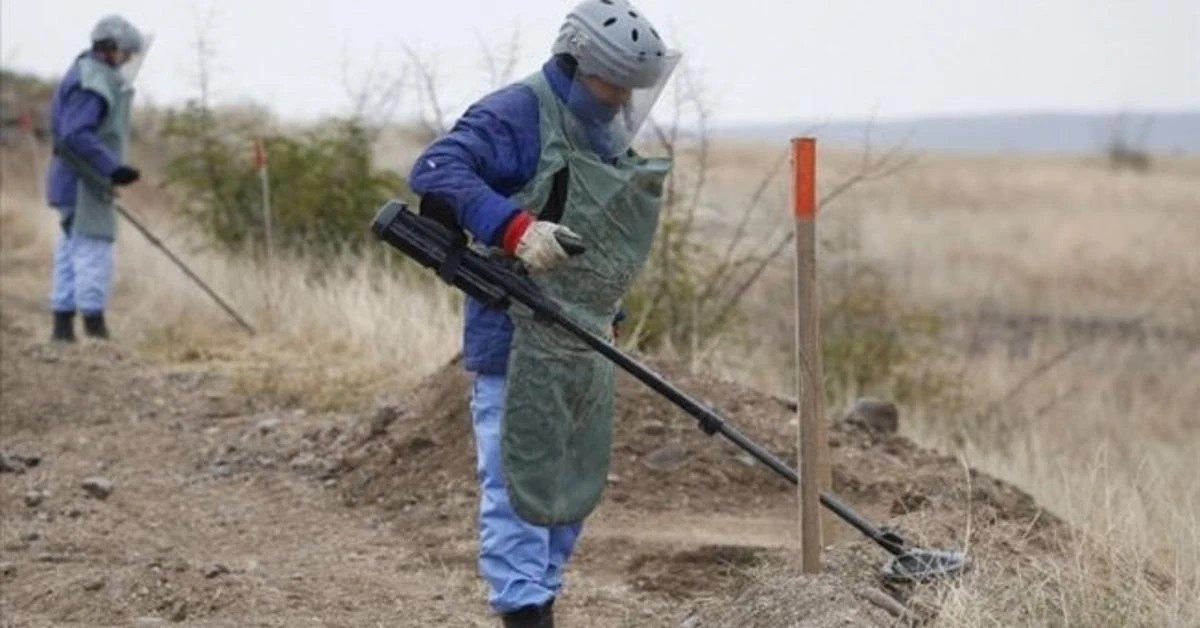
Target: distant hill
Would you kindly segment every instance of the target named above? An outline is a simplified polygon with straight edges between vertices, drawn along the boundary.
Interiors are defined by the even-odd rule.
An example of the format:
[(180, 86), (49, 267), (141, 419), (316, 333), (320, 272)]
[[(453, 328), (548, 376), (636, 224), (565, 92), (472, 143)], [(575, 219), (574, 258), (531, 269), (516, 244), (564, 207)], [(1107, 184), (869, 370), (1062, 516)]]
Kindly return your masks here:
[[(877, 121), (871, 127), (872, 145), (889, 147), (904, 141), (910, 148), (962, 152), (1078, 153), (1095, 154), (1108, 146), (1118, 129), (1123, 129), (1126, 142), (1155, 154), (1200, 155), (1200, 110), (1190, 111), (1097, 114), (1089, 113), (1038, 113), (935, 117)], [(713, 129), (714, 134), (721, 137), (783, 141), (794, 135), (811, 134), (833, 145), (861, 145), (868, 122), (864, 121), (803, 121), (723, 126)]]

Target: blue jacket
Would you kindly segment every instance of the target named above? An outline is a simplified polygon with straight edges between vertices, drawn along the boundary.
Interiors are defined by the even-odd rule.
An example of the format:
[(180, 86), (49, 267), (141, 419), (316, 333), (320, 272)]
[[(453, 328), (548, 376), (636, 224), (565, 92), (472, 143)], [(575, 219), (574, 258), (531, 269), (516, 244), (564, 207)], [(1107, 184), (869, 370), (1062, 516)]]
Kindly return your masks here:
[[(516, 83), (495, 91), (470, 106), (447, 133), (430, 145), (416, 160), (410, 173), (409, 186), (418, 195), (437, 193), (445, 197), (454, 211), (459, 225), (479, 241), (498, 247), (508, 222), (520, 209), (509, 198), (524, 187), (535, 175), (541, 148), (539, 103), (536, 96), (527, 85)], [(495, 375), (505, 373), (512, 336), (512, 324), (505, 312), (487, 309), (469, 297), (465, 307), (463, 354), (465, 368), (478, 373)], [(556, 95), (566, 103), (571, 93), (572, 78), (552, 58), (543, 64), (542, 71)]]
[[(100, 95), (92, 91), (81, 89), (78, 59), (90, 53), (83, 53), (77, 58), (61, 81), (52, 98), (50, 128), (54, 143), (60, 142), (90, 164), (98, 173), (109, 177), (120, 165), (120, 158), (100, 142), (96, 135), (96, 130), (106, 115), (107, 104)], [(49, 205), (68, 213), (73, 210), (76, 200), (78, 176), (55, 156), (51, 161), (47, 175), (47, 201)]]

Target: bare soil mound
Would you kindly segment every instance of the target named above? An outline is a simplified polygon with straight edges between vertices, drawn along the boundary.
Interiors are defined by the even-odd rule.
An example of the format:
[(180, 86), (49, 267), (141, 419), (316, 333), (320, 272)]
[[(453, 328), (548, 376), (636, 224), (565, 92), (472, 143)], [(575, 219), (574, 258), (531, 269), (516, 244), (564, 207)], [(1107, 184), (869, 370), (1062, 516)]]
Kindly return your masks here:
[[(630, 377), (620, 376), (613, 461), (606, 498), (629, 509), (699, 513), (769, 508), (792, 496), (794, 489), (725, 441), (706, 437), (689, 417)], [(429, 377), (398, 405), (381, 407), (375, 415), (362, 421), (357, 439), (349, 439), (345, 450), (337, 452), (347, 474), (346, 490), (348, 501), (403, 508), (417, 502), (438, 501), (473, 485), (475, 461), (469, 410), (470, 379), (456, 361)], [(787, 432), (789, 417), (777, 401), (725, 383), (705, 382), (712, 403), (732, 409), (730, 416), (763, 429), (764, 444), (782, 458), (795, 461)]]
[[(690, 416), (630, 376), (618, 376), (613, 460), (606, 500), (629, 510), (696, 514), (766, 512), (794, 507), (795, 487), (720, 436), (706, 437)], [(925, 512), (960, 511), (982, 527), (1009, 520), (1043, 529), (1060, 523), (1019, 489), (961, 464), (958, 460), (922, 448), (898, 433), (898, 411), (891, 403), (863, 400), (832, 425), (831, 442), (835, 493), (872, 515), (904, 518)], [(372, 503), (400, 509), (419, 503), (440, 503), (453, 495), (473, 491), (475, 459), (469, 412), (470, 378), (457, 361), (448, 364), (403, 397), (400, 404), (383, 406), (354, 425), (354, 437), (338, 438), (340, 450), (329, 453), (338, 463), (346, 500), (352, 504)], [(712, 406), (733, 425), (792, 466), (797, 463), (794, 413), (777, 399), (727, 381), (688, 374), (661, 363), (658, 369), (678, 387)]]

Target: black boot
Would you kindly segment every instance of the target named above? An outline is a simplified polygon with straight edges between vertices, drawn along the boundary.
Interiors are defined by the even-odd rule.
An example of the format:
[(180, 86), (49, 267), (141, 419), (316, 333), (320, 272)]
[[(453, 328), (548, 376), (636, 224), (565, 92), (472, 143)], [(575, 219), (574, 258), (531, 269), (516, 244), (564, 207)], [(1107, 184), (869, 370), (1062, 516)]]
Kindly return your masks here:
[(541, 606), (527, 606), (515, 611), (502, 615), (503, 628), (554, 628), (553, 611), (554, 599)]
[(110, 335), (106, 325), (103, 312), (91, 314), (84, 314), (83, 319), (85, 332), (89, 337), (101, 339), (109, 339)]
[(54, 318), (52, 335), (51, 340), (55, 342), (76, 342), (73, 323), (75, 312), (54, 312)]

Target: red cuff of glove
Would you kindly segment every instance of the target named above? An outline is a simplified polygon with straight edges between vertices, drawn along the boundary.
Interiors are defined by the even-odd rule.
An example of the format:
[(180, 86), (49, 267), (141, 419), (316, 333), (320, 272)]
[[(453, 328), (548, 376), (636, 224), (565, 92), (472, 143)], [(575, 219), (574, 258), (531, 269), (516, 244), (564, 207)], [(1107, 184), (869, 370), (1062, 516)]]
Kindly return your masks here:
[(514, 254), (518, 244), (529, 226), (535, 221), (534, 215), (527, 211), (521, 210), (510, 220), (504, 231), (501, 244), (504, 251), (510, 254)]

